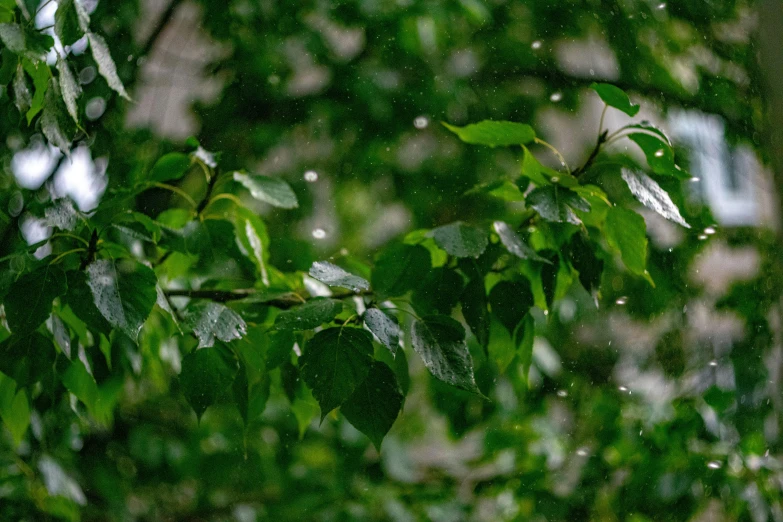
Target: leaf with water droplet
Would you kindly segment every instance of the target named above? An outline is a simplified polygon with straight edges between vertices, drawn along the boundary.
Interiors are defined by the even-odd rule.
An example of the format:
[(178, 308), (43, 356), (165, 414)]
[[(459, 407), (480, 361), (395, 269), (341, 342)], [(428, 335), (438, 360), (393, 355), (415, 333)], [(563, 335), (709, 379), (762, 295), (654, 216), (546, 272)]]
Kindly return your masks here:
[(371, 279), (373, 288), (380, 297), (397, 297), (416, 287), (429, 272), (431, 265), (431, 256), (427, 249), (419, 245), (395, 244), (382, 251), (376, 261)]
[(458, 221), (453, 223), (436, 228), (431, 231), (431, 235), (434, 239), (437, 245), (451, 255), (458, 257), (472, 257), (476, 258), (482, 254), (486, 248), (488, 243), (488, 232), (482, 228), (478, 228)]
[[(82, 26), (80, 18), (80, 14), (77, 10), (76, 0), (58, 0), (54, 20), (54, 31), (63, 46), (71, 45), (84, 35), (87, 28)], [(79, 6), (83, 12), (83, 7)]]
[(295, 194), (289, 184), (281, 179), (262, 175), (252, 175), (239, 172), (233, 172), (233, 179), (241, 184), (250, 191), (251, 195), (256, 199), (277, 207), (288, 209), (298, 208), (298, 202)]
[(8, 292), (3, 302), (7, 321), (11, 331), (18, 334), (25, 334), (33, 331), (46, 320), (52, 310), (52, 301), (57, 297), (66, 293), (67, 287), (65, 274), (59, 267), (48, 264), (22, 276), (10, 285)]
[(348, 327), (337, 327), (320, 331), (307, 343), (305, 351), (300, 360), (302, 378), (312, 391), (321, 408), (321, 419), (346, 401), (367, 376), (371, 366), (373, 349), (371, 336), (366, 330)]
[(71, 140), (64, 131), (64, 119), (59, 106), (60, 100), (60, 89), (56, 78), (51, 78), (45, 96), (46, 100), (40, 122), (42, 132), (50, 143), (60, 149), (66, 156), (70, 155)]
[(217, 339), (226, 343), (241, 338), (246, 334), (247, 326), (244, 320), (233, 310), (221, 303), (209, 302), (211, 303), (199, 303), (189, 306), (185, 314), (185, 321), (199, 340), (198, 348), (212, 347)]
[(318, 297), (308, 301), (303, 304), (282, 312), (275, 318), (274, 328), (278, 330), (307, 330), (316, 328), (324, 323), (332, 321), (342, 310), (343, 306), (341, 301), (323, 297)]
[(81, 216), (80, 212), (74, 208), (73, 203), (69, 197), (55, 199), (52, 203), (52, 205), (47, 207), (44, 213), (46, 225), (68, 231), (73, 230), (76, 226)]
[(591, 207), (589, 202), (579, 195), (568, 189), (555, 186), (538, 187), (528, 194), (527, 201), (528, 205), (537, 211), (544, 220), (561, 223), (568, 223), (579, 226), (582, 222), (574, 211), (589, 212)]
[(318, 261), (313, 263), (309, 271), (309, 275), (315, 279), (330, 286), (336, 286), (350, 289), (356, 292), (363, 290), (368, 290), (370, 286), (368, 281), (361, 277), (354, 275), (331, 263), (323, 261)]
[(417, 286), (412, 295), (412, 305), (419, 314), (436, 314), (449, 315), (458, 302), (464, 286), (464, 279), (459, 273), (452, 269), (443, 267), (432, 268), (423, 280), (419, 280)]
[(380, 451), (382, 441), (392, 426), (401, 411), (404, 401), (404, 397), (394, 373), (387, 365), (376, 360), (372, 365), (366, 378), (355, 390), (341, 406), (341, 411), (347, 420), (357, 429), (366, 435), (373, 443), (376, 449)]
[(611, 84), (603, 83), (592, 83), (590, 88), (597, 92), (602, 101), (608, 105), (617, 109), (632, 117), (636, 115), (640, 110), (640, 106), (631, 102), (627, 94), (621, 89)]
[(16, 68), (16, 72), (13, 83), (14, 101), (15, 104), (20, 113), (23, 114), (31, 108), (32, 102), (32, 95), (29, 89), (27, 80), (21, 63), (19, 63)]
[(535, 137), (535, 133), (530, 125), (506, 121), (499, 121), (485, 120), (478, 123), (472, 124), (462, 127), (454, 126), (444, 122), (443, 125), (448, 129), (456, 134), (463, 142), (471, 144), (486, 145), (492, 147), (503, 146), (522, 145), (534, 141)]
[(365, 312), (363, 316), (364, 323), (367, 327), (391, 353), (395, 357), (399, 346), (400, 330), (396, 320), (394, 317), (379, 309), (375, 308), (368, 308)]
[(646, 133), (638, 132), (627, 134), (628, 138), (638, 145), (645, 155), (647, 162), (654, 173), (661, 175), (671, 176), (678, 179), (689, 179), (690, 175), (682, 169), (678, 169), (675, 163), (674, 152), (669, 144), (658, 137)]
[(98, 66), (98, 72), (107, 82), (110, 88), (116, 92), (122, 97), (130, 101), (130, 98), (125, 90), (124, 86), (117, 73), (115, 63), (111, 56), (109, 48), (104, 39), (100, 36), (91, 32), (87, 32), (88, 37), (93, 57)]
[(624, 264), (632, 273), (643, 276), (652, 284), (652, 280), (646, 269), (647, 251), (648, 242), (646, 234), (646, 225), (644, 219), (634, 211), (618, 207), (611, 207), (608, 212), (604, 229), (608, 244), (621, 255)]
[(182, 359), (179, 381), (183, 393), (199, 419), (209, 406), (213, 404), (222, 393), (226, 391), (233, 381), (237, 370), (237, 363), (230, 350), (221, 345), (213, 347), (193, 350)]
[(125, 259), (110, 260), (104, 259), (91, 263), (87, 269), (87, 283), (92, 293), (95, 306), (109, 323), (122, 331), (135, 342), (142, 327), (157, 300), (157, 279), (153, 270), (135, 260)]
[(77, 99), (82, 95), (82, 90), (66, 61), (60, 57), (58, 57), (56, 66), (59, 73), (59, 84), (61, 89), (62, 97), (68, 112), (75, 123), (78, 124), (78, 110)]
[(465, 340), (465, 331), (461, 324), (450, 317), (446, 316), (434, 315), (415, 320), (411, 330), (411, 343), (432, 375), (439, 380), (456, 387), (483, 396), (477, 386), (475, 380), (472, 359)]
[(648, 208), (656, 212), (664, 217), (685, 227), (690, 229), (690, 225), (682, 217), (679, 210), (670, 197), (655, 181), (644, 173), (623, 168), (622, 171), (622, 177), (629, 189), (636, 199)]
[(538, 187), (545, 186), (554, 183), (566, 187), (578, 186), (578, 180), (571, 174), (564, 172), (559, 172), (551, 168), (542, 165), (527, 147), (522, 147), (523, 151), (523, 159), (521, 169), (521, 175), (534, 183)]
[(527, 259), (540, 262), (549, 263), (549, 261), (542, 257), (533, 249), (525, 243), (522, 239), (507, 223), (500, 221), (493, 222), (493, 228), (500, 238), (501, 242), (510, 253), (522, 259)]

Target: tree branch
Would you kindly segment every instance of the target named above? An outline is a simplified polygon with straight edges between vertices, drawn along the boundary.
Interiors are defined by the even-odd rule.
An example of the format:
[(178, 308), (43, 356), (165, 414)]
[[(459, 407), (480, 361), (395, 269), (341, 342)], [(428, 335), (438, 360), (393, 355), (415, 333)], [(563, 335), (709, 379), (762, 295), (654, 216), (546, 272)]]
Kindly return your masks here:
[[(166, 297), (185, 297), (199, 299), (208, 299), (217, 302), (226, 302), (244, 299), (258, 295), (262, 295), (258, 290), (251, 288), (249, 289), (223, 290), (197, 289), (164, 289), (163, 292)], [(262, 302), (271, 306), (282, 309), (288, 309), (304, 303), (314, 298), (312, 297), (304, 297), (292, 292)], [(336, 292), (330, 297), (336, 299), (342, 299), (357, 296), (370, 296), (374, 294), (369, 291), (358, 292), (346, 291)]]

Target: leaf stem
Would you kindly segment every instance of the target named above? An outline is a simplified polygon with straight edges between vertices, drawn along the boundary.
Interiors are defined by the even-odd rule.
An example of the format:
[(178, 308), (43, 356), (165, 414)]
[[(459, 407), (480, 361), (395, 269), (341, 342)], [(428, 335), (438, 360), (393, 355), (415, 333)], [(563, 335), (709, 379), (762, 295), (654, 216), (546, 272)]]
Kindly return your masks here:
[(84, 247), (89, 247), (89, 242), (83, 238), (74, 234), (60, 232), (54, 234), (49, 238), (52, 239), (59, 237), (64, 237), (74, 239), (84, 244), (86, 246)]
[(563, 156), (554, 146), (547, 142), (539, 138), (535, 138), (535, 143), (542, 145), (546, 147), (560, 160), (561, 164), (565, 167), (568, 172), (570, 172), (570, 167), (569, 169), (568, 164)]
[(607, 112), (609, 106), (605, 104), (601, 114), (599, 122), (599, 128), (598, 132), (599, 136), (603, 133), (603, 127), (605, 116)]
[(180, 188), (165, 183), (157, 182), (152, 182), (152, 185), (158, 188), (164, 189), (176, 194), (180, 196), (188, 202), (191, 207), (196, 208), (198, 205), (192, 197)]
[(68, 255), (74, 253), (82, 252), (86, 252), (88, 250), (85, 248), (80, 248), (82, 247), (74, 249), (73, 249), (62, 253), (55, 258), (50, 262), (50, 266), (51, 264), (55, 264), (58, 262), (63, 258)]

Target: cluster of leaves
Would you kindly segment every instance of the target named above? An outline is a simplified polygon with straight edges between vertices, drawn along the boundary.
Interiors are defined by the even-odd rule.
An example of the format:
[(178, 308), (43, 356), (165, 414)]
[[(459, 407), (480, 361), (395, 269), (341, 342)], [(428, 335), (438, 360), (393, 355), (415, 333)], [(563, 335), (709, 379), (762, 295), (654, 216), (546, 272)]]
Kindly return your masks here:
[[(9, 332), (0, 346), (0, 370), (10, 379), (2, 416), (19, 440), (30, 421), (30, 401), (42, 396), (56, 397), (63, 388), (79, 399), (92, 417), (108, 423), (118, 396), (117, 375), (132, 361), (120, 351), (127, 342), (137, 344), (156, 307), (170, 319), (161, 327), (161, 317), (148, 327), (199, 341), (195, 346), (186, 342), (178, 384), (199, 419), (210, 405), (229, 392), (246, 424), (256, 421), (263, 412), (273, 380), (286, 391), (304, 430), (318, 405), (321, 421), (336, 408), (378, 447), (403, 407), (407, 366), (400, 339), (415, 351), (435, 379), (481, 397), (463, 323), (452, 316), (459, 304), (462, 319), (502, 374), (515, 359), (526, 376), (531, 363), (534, 333), (531, 307), (547, 310), (577, 281), (597, 298), (604, 263), (618, 254), (629, 271), (653, 283), (646, 268), (647, 242), (644, 219), (632, 209), (614, 205), (601, 187), (589, 182), (599, 169), (619, 175), (639, 202), (676, 223), (687, 226), (670, 197), (651, 176), (619, 164), (595, 161), (602, 145), (625, 135), (643, 149), (653, 173), (663, 176), (686, 176), (674, 163), (671, 145), (661, 131), (645, 123), (630, 124), (611, 135), (601, 129), (594, 153), (583, 167), (574, 171), (545, 167), (527, 148), (535, 142), (546, 145), (527, 124), (485, 121), (463, 127), (446, 126), (468, 144), (522, 147), (521, 174), (514, 180), (503, 179), (474, 189), (506, 200), (526, 202), (522, 223), (453, 223), (408, 234), (403, 240), (380, 251), (371, 267), (357, 261), (342, 260), (349, 270), (328, 261), (314, 263), (307, 274), (281, 272), (269, 263), (270, 242), (263, 222), (235, 193), (245, 190), (250, 199), (286, 210), (299, 205), (291, 187), (279, 178), (220, 170), (219, 158), (193, 141), (191, 154), (171, 153), (159, 158), (142, 183), (109, 194), (91, 217), (83, 214), (62, 198), (44, 209), (45, 222), (59, 231), (50, 240), (54, 253), (38, 261), (28, 254), (40, 244), (2, 259), (8, 265), (1, 292)], [(154, 217), (127, 208), (126, 202), (152, 188), (168, 188), (189, 204), (189, 208), (171, 208)], [(634, 116), (638, 110), (624, 92), (609, 84), (592, 86), (606, 104)], [(200, 203), (175, 184), (192, 172), (204, 174), (204, 192)], [(98, 367), (106, 368), (107, 380), (100, 379)], [(141, 245), (142, 255), (133, 251), (133, 243)], [(237, 288), (237, 280), (253, 283)]]

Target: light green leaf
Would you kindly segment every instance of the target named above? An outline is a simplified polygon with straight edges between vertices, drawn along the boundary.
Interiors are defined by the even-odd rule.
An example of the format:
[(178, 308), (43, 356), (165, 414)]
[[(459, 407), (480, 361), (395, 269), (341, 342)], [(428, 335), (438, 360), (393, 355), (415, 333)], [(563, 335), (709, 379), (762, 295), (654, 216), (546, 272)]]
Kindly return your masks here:
[(487, 247), (488, 241), (488, 234), (486, 230), (468, 225), (458, 221), (453, 223), (436, 228), (431, 231), (431, 234), (438, 246), (451, 255), (458, 257), (477, 257), (481, 255)]
[(349, 327), (328, 328), (319, 332), (307, 343), (305, 352), (300, 359), (302, 378), (312, 391), (321, 408), (321, 419), (345, 402), (368, 375), (372, 362), (373, 347), (371, 335), (364, 330)]
[(391, 353), (393, 357), (396, 356), (397, 350), (399, 346), (400, 333), (400, 329), (394, 317), (379, 309), (375, 308), (368, 308), (365, 312), (363, 316), (364, 323), (367, 327)]
[(341, 411), (347, 420), (357, 429), (367, 435), (379, 452), (383, 439), (395, 421), (403, 406), (404, 398), (396, 377), (393, 371), (385, 363), (374, 361), (367, 376), (349, 397), (341, 407)]
[(518, 186), (506, 179), (502, 179), (477, 185), (465, 192), (465, 195), (482, 194), (486, 194), (505, 201), (524, 201), (524, 195)]
[(496, 121), (486, 120), (481, 122), (461, 127), (454, 126), (444, 122), (443, 125), (448, 129), (456, 134), (464, 142), (471, 144), (485, 145), (493, 147), (500, 146), (522, 145), (534, 141), (535, 137), (535, 132), (529, 125), (505, 121)]
[(277, 207), (288, 209), (298, 208), (298, 202), (295, 194), (289, 184), (281, 179), (260, 175), (250, 175), (239, 172), (234, 172), (233, 179), (241, 184), (250, 191), (251, 195), (256, 199)]
[(516, 355), (516, 344), (513, 338), (513, 334), (508, 332), (502, 323), (493, 317), (490, 327), (490, 335), (491, 341), (487, 349), (489, 358), (497, 365), (499, 374), (503, 374), (511, 363)]
[(656, 212), (665, 218), (688, 228), (691, 228), (681, 215), (679, 210), (670, 197), (653, 179), (643, 173), (622, 168), (622, 177), (629, 189), (636, 199), (640, 201), (644, 206)]
[(644, 153), (648, 164), (654, 173), (673, 177), (679, 179), (686, 179), (690, 178), (689, 174), (678, 167), (675, 163), (674, 156), (674, 152), (670, 145), (659, 138), (646, 133), (638, 132), (629, 134), (626, 136), (638, 145)]
[(135, 342), (142, 327), (157, 300), (157, 279), (153, 270), (138, 262), (128, 259), (109, 260), (105, 259), (94, 262), (87, 267), (88, 284), (92, 293), (95, 306), (112, 326), (121, 330)]
[(648, 242), (646, 234), (646, 225), (644, 219), (634, 211), (619, 207), (611, 207), (608, 212), (605, 227), (607, 241), (612, 248), (620, 254), (624, 264), (632, 273), (644, 276), (652, 282), (646, 269), (647, 251)]
[(0, 417), (10, 432), (14, 441), (15, 445), (19, 445), (23, 439), (28, 427), (30, 423), (30, 407), (26, 392), (23, 390), (18, 390), (14, 380), (0, 373)]
[(4, 301), (7, 322), (12, 332), (19, 334), (26, 334), (35, 330), (50, 314), (52, 307), (52, 302), (56, 297), (65, 294), (67, 287), (65, 274), (58, 266), (44, 265), (34, 271), (22, 276), (10, 286)]
[(190, 167), (191, 161), (189, 156), (181, 153), (173, 152), (164, 155), (156, 161), (151, 170), (149, 176), (150, 180), (160, 182), (165, 182), (173, 180), (177, 180), (183, 177)]
[(549, 263), (549, 261), (538, 255), (536, 251), (525, 243), (521, 238), (507, 223), (500, 221), (493, 222), (493, 228), (500, 238), (501, 242), (510, 253), (522, 259), (527, 259), (540, 262)]
[(52, 370), (56, 355), (56, 350), (50, 339), (35, 331), (28, 335), (12, 335), (0, 344), (0, 371), (15, 381), (18, 388), (26, 387), (37, 382)]
[(270, 242), (265, 224), (262, 219), (247, 208), (237, 206), (235, 209), (235, 227), (237, 239), (240, 246), (240, 250), (255, 264), (261, 281), (264, 286), (270, 286), (269, 272), (267, 267), (269, 258), (269, 246)]
[(625, 113), (629, 116), (634, 117), (639, 111), (641, 107), (637, 104), (633, 104), (627, 94), (621, 89), (613, 85), (604, 83), (594, 83), (589, 87), (597, 92), (599, 96), (607, 105), (615, 108)]
[(241, 338), (247, 333), (247, 326), (244, 320), (233, 310), (221, 303), (213, 302), (199, 303), (188, 307), (185, 316), (185, 321), (199, 340), (198, 348), (213, 347), (216, 339), (226, 342)]
[(82, 90), (79, 84), (75, 78), (66, 61), (59, 57), (57, 58), (57, 69), (59, 73), (59, 83), (61, 90), (62, 96), (68, 112), (72, 118), (74, 122), (78, 124), (78, 108), (76, 100), (81, 96)]
[(534, 304), (534, 298), (530, 283), (527, 279), (517, 281), (501, 281), (494, 285), (491, 290), (489, 296), (489, 302), (493, 313), (499, 320), (502, 325), (507, 329), (509, 333), (513, 333), (517, 326), (529, 311)]
[(551, 168), (542, 165), (529, 150), (527, 147), (523, 147), (523, 160), (521, 170), (521, 174), (532, 181), (538, 187), (545, 186), (551, 184), (558, 184), (565, 187), (573, 187), (578, 185), (578, 180), (571, 174), (564, 172), (559, 172)]
[(291, 404), (291, 409), (297, 421), (299, 434), (299, 439), (301, 440), (312, 421), (317, 415), (319, 410), (319, 406), (312, 393), (302, 382), (296, 389), (296, 394)]
[(30, 109), (26, 112), (26, 117), (28, 125), (32, 122), (33, 118), (43, 109), (44, 103), (47, 99), (46, 95), (49, 89), (51, 75), (50, 70), (45, 62), (34, 63), (24, 58), (22, 62), (24, 69), (33, 80), (34, 92)]
[(315, 279), (330, 286), (336, 286), (350, 289), (356, 292), (363, 290), (368, 290), (370, 286), (368, 281), (361, 277), (354, 275), (331, 263), (322, 261), (313, 262), (308, 274)]
[(98, 66), (98, 72), (107, 82), (110, 88), (116, 92), (122, 97), (130, 101), (130, 98), (125, 90), (124, 86), (117, 73), (115, 63), (112, 58), (107, 44), (101, 36), (91, 32), (87, 32), (88, 37), (93, 58)]
[(448, 316), (433, 315), (424, 317), (413, 322), (411, 333), (411, 341), (414, 349), (419, 355), (430, 372), (434, 377), (446, 383), (461, 389), (481, 395), (475, 381), (472, 359), (465, 341), (465, 331), (461, 324)]
[(275, 319), (274, 327), (278, 330), (307, 330), (316, 328), (324, 323), (329, 322), (341, 312), (343, 306), (341, 301), (322, 297), (318, 297), (310, 300), (303, 304), (286, 311), (281, 312)]
[(199, 420), (203, 414), (232, 383), (237, 371), (237, 363), (229, 350), (222, 346), (193, 350), (182, 359), (181, 368), (179, 379), (182, 390), (188, 402), (195, 412)]
[(378, 295), (384, 297), (397, 297), (416, 287), (418, 283), (427, 275), (431, 267), (431, 259), (429, 251), (425, 248), (419, 245), (394, 244), (383, 251), (377, 259), (371, 278), (373, 288)]

